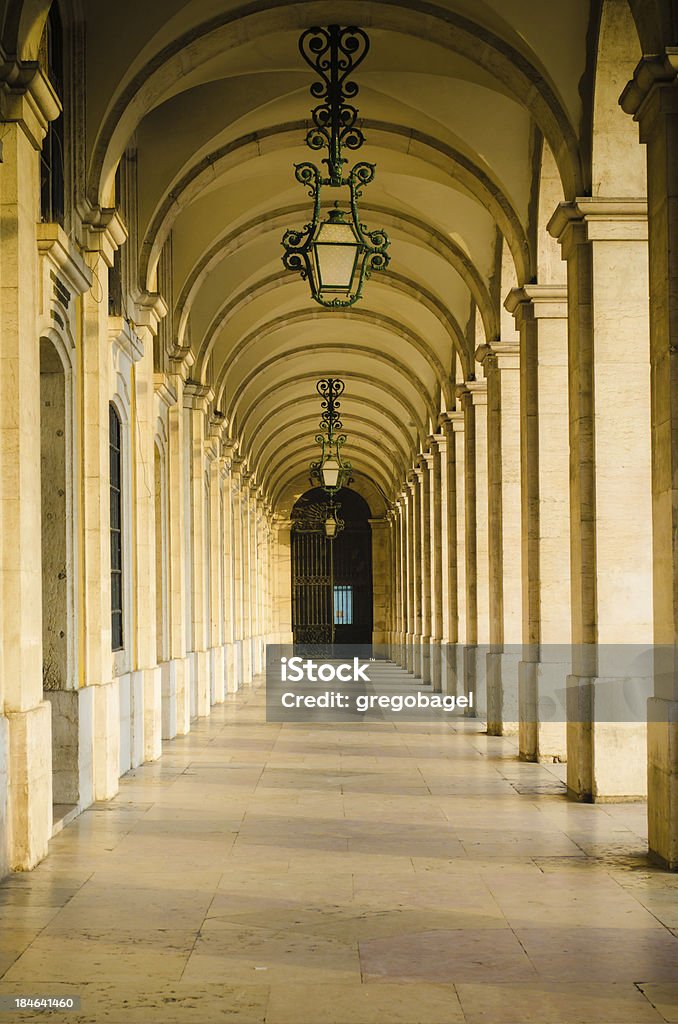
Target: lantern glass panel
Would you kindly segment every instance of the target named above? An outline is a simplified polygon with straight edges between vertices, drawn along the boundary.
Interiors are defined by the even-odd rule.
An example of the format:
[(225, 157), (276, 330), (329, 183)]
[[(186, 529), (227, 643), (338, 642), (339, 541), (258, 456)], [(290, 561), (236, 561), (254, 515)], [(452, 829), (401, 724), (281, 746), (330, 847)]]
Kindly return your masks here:
[(359, 244), (352, 225), (342, 220), (333, 219), (323, 222), (320, 226), (313, 245), (319, 290), (350, 292), (358, 260)]
[(323, 485), (328, 488), (333, 488), (337, 487), (340, 473), (340, 464), (336, 458), (330, 457), (323, 462), (322, 469)]

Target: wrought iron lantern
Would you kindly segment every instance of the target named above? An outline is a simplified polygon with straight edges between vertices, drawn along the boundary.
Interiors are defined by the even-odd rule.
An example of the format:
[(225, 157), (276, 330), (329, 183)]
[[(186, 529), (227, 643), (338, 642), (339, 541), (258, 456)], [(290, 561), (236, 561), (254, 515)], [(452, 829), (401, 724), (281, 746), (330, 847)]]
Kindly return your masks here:
[(347, 439), (339, 414), (340, 398), (346, 388), (344, 382), (337, 378), (325, 378), (317, 382), (316, 389), (321, 398), (321, 407), (322, 411), (320, 423), (321, 433), (317, 434), (315, 440), (321, 447), (321, 458), (311, 463), (310, 470), (311, 480), (317, 483), (331, 495), (335, 494), (339, 489), (352, 481), (352, 464), (342, 457), (341, 450)]
[[(331, 25), (326, 28), (312, 27), (300, 36), (299, 49), (304, 59), (321, 78), (311, 86), (311, 96), (320, 103), (312, 110), (313, 125), (306, 135), (306, 143), (315, 153), (327, 147), (326, 175), (313, 163), (305, 162), (295, 165), (295, 179), (307, 187), (313, 202), (312, 220), (300, 229), (288, 229), (283, 236), (283, 264), (309, 282), (312, 298), (322, 306), (336, 308), (351, 306), (361, 298), (364, 283), (371, 273), (387, 268), (389, 240), (383, 229), (369, 230), (361, 223), (358, 202), (365, 188), (375, 177), (375, 164), (359, 162), (345, 175), (342, 148), (358, 150), (364, 142), (363, 132), (357, 125), (358, 109), (345, 99), (355, 99), (359, 87), (347, 78), (364, 59), (369, 49), (368, 35), (360, 28)], [(344, 190), (344, 207), (339, 199), (334, 200), (332, 208), (323, 216), (321, 197), (323, 188)]]
[(324, 524), (325, 535), (329, 540), (333, 540), (339, 532), (343, 531), (344, 525), (344, 521), (337, 516), (337, 512), (340, 506), (331, 501), (328, 506), (327, 515)]

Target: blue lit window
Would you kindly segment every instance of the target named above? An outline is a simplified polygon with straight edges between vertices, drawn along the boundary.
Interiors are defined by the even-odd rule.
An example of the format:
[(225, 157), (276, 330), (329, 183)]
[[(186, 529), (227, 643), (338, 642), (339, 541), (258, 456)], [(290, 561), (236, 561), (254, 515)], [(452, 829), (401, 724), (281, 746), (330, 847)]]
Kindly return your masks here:
[(353, 625), (353, 586), (334, 586), (334, 625)]

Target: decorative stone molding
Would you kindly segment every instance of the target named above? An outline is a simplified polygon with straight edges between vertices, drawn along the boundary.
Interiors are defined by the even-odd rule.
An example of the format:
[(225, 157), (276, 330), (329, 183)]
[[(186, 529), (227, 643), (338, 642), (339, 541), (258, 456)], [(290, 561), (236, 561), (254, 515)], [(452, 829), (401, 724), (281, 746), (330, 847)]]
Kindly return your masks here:
[[(678, 92), (675, 88), (678, 83), (678, 47), (667, 47), (663, 54), (643, 58), (636, 67), (633, 78), (625, 87), (619, 101), (624, 112), (632, 116), (640, 127), (640, 141), (645, 143), (652, 134), (659, 116), (678, 113)], [(671, 94), (672, 98), (667, 100), (667, 91)]]
[(567, 317), (567, 285), (527, 285), (521, 288), (515, 288), (510, 291), (505, 299), (504, 306), (509, 313), (513, 315), (518, 329), (525, 323), (540, 319), (563, 319)]
[(167, 315), (168, 311), (167, 303), (159, 293), (152, 293), (147, 291), (134, 298), (135, 314), (135, 324), (148, 329), (154, 336), (157, 334), (160, 321)]
[(206, 415), (208, 410), (209, 404), (213, 399), (214, 395), (211, 387), (202, 384), (189, 378), (185, 380), (183, 391), (183, 402), (184, 408), (201, 411)]
[(134, 330), (132, 324), (123, 317), (115, 317), (109, 316), (108, 321), (109, 325), (108, 334), (109, 340), (114, 351), (114, 362), (121, 355), (132, 363), (139, 361), (143, 357), (144, 351), (143, 343)]
[(156, 373), (153, 378), (155, 394), (161, 404), (168, 409), (176, 405), (178, 400), (177, 390), (167, 379), (165, 375)]
[(114, 253), (128, 240), (128, 231), (118, 211), (114, 208), (105, 208), (93, 207), (89, 204), (85, 204), (80, 210), (82, 220), (83, 242), (85, 250), (100, 253), (103, 260), (109, 268), (113, 266), (114, 260)]
[(0, 68), (0, 120), (18, 124), (31, 143), (35, 150), (40, 151), (50, 121), (57, 119), (62, 111), (62, 106), (51, 82), (37, 61), (5, 61)]
[(41, 256), (47, 257), (53, 265), (55, 270), (65, 281), (71, 292), (81, 295), (91, 288), (93, 281), (92, 273), (66, 233), (59, 224), (39, 222), (36, 226), (37, 249)]
[(648, 240), (647, 216), (647, 200), (639, 198), (601, 198), (579, 197), (575, 201), (559, 205), (547, 225), (548, 232), (561, 243), (563, 258), (567, 258), (575, 245), (597, 240), (632, 241)]

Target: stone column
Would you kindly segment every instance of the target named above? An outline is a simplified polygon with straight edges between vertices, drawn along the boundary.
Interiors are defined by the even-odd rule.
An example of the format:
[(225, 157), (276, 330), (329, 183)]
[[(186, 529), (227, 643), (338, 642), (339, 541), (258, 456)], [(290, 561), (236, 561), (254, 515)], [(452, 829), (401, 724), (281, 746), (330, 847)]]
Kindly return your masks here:
[(502, 341), (482, 346), (476, 353), (476, 359), (482, 363), (487, 381), (488, 411), (488, 440), (489, 634), (491, 650), (487, 658), (487, 717), (488, 733), (493, 735), (514, 734), (518, 732), (518, 670), (522, 637), (521, 546), (517, 541), (521, 534), (520, 398), (520, 353), (518, 341)]
[(223, 703), (225, 696), (224, 625), (223, 566), (224, 565), (222, 504), (223, 498), (223, 465), (220, 453), (221, 445), (220, 437), (221, 423), (212, 424), (214, 450), (213, 457), (209, 462), (210, 488), (210, 507), (208, 511), (210, 518), (210, 615), (209, 632), (210, 654), (212, 661), (212, 703)]
[(422, 536), (422, 470), (416, 465), (412, 471), (409, 479), (412, 497), (412, 514), (411, 518), (412, 546), (413, 599), (414, 627), (412, 643), (412, 670), (415, 677), (421, 678), (423, 666), (422, 661), (422, 557), (423, 553)]
[(133, 366), (135, 429), (130, 433), (134, 443), (135, 504), (134, 555), (134, 608), (135, 653), (133, 663), (134, 672), (139, 674), (143, 701), (143, 760), (150, 761), (158, 759), (162, 752), (162, 673), (157, 661), (156, 586), (161, 585), (156, 579), (155, 490), (148, 482), (148, 467), (154, 465), (155, 449), (156, 411), (153, 357), (154, 341), (161, 319), (167, 314), (167, 306), (158, 294), (144, 293), (137, 299), (135, 329), (143, 345), (143, 355)]
[(562, 699), (570, 669), (571, 606), (569, 545), (562, 541), (570, 534), (569, 503), (568, 368), (567, 341), (567, 290), (565, 285), (530, 285), (511, 291), (504, 305), (514, 316), (521, 339), (521, 404), (523, 633), (524, 649), (520, 668), (519, 747), (521, 760), (566, 760), (566, 711)]
[(0, 489), (2, 531), (0, 537), (0, 708), (6, 715), (0, 719), (0, 814), (3, 836), (0, 840), (0, 867), (30, 870), (46, 853), (52, 827), (52, 748), (50, 703), (43, 700), (42, 623), (40, 395), (40, 342), (37, 322), (39, 273), (36, 224), (39, 220), (39, 152), (49, 120), (57, 116), (60, 106), (48, 81), (38, 69), (27, 71), (32, 80), (13, 89), (3, 82), (3, 162), (0, 174), (0, 242), (2, 287), (0, 291), (0, 451), (2, 462)]
[(650, 399), (646, 207), (642, 200), (588, 198), (560, 206), (549, 223), (549, 232), (559, 239), (568, 264), (570, 452), (571, 554), (573, 669), (567, 698), (572, 712), (568, 726), (568, 789), (579, 799), (613, 799), (642, 796), (645, 791), (645, 724), (639, 724), (640, 711), (634, 708), (650, 685), (650, 671), (643, 670), (640, 649), (652, 641), (652, 488), (647, 454), (650, 449)]
[(473, 691), (475, 710), (478, 717), (485, 718), (486, 684), (486, 658), (489, 645), (489, 572), (488, 489), (487, 414), (487, 381), (473, 380), (457, 387), (457, 395), (460, 399), (464, 416), (465, 516), (466, 538), (466, 619), (467, 623), (464, 672), (465, 692)]
[(399, 626), (397, 639), (396, 663), (403, 668), (407, 668), (407, 655), (406, 651), (408, 626), (407, 552), (406, 511), (406, 497), (401, 493), (398, 498), (396, 504), (398, 544), (399, 557), (398, 561), (399, 583)]
[(421, 672), (422, 681), (426, 684), (431, 684), (431, 626), (432, 596), (432, 554), (431, 535), (432, 513), (431, 477), (432, 473), (432, 456), (428, 453), (423, 453), (417, 463), (420, 483), (421, 549)]
[(184, 547), (186, 535), (184, 461), (185, 444), (184, 431), (185, 419), (183, 389), (188, 370), (182, 363), (175, 363), (170, 379), (177, 400), (168, 410), (169, 434), (167, 448), (167, 490), (169, 533), (169, 579), (168, 594), (170, 607), (169, 622), (169, 657), (173, 676), (169, 673), (163, 684), (166, 700), (170, 707), (165, 738), (172, 738), (173, 734), (184, 735), (190, 730), (190, 663), (187, 658), (185, 551)]
[(252, 573), (251, 569), (252, 557), (251, 544), (252, 522), (250, 474), (246, 472), (243, 475), (243, 486), (241, 492), (242, 530), (242, 663), (243, 683), (249, 685), (252, 681)]
[(231, 468), (233, 455), (231, 448), (225, 448), (223, 492), (224, 538), (224, 632), (225, 654), (225, 675), (227, 692), (232, 693), (237, 692), (239, 681), (237, 674), (237, 660), (235, 644), (235, 569), (233, 499), (233, 490)]
[(416, 586), (415, 579), (415, 522), (416, 518), (414, 493), (415, 489), (414, 475), (409, 473), (407, 481), (407, 491), (405, 495), (406, 505), (406, 518), (405, 522), (407, 537), (407, 662), (406, 667), (409, 673), (416, 674), (415, 659), (416, 614), (415, 605)]
[(372, 643), (383, 648), (387, 642), (390, 620), (389, 611), (392, 593), (392, 583), (390, 569), (391, 559), (390, 532), (388, 518), (380, 517), (369, 520), (372, 536), (373, 610), (373, 622)]
[(431, 575), (431, 636), (430, 640), (431, 658), (431, 681), (434, 692), (442, 692), (442, 648), (444, 625), (443, 595), (447, 576), (447, 568), (443, 559), (443, 528), (446, 510), (446, 493), (443, 493), (443, 459), (446, 455), (446, 440), (444, 436), (436, 434), (429, 438), (430, 452), (431, 495), (430, 499), (431, 515), (430, 519)]
[(650, 855), (673, 870), (678, 870), (678, 661), (676, 644), (678, 639), (678, 270), (675, 257), (678, 246), (678, 179), (675, 156), (678, 151), (678, 54), (672, 49), (663, 54), (642, 59), (622, 95), (620, 104), (640, 125), (640, 141), (646, 145), (649, 224), (649, 258), (651, 401), (653, 573), (653, 631), (655, 647), (654, 691), (648, 705), (648, 814)]
[(467, 639), (466, 592), (466, 522), (465, 507), (466, 501), (464, 413), (460, 410), (440, 415), (440, 425), (445, 440), (444, 477), (446, 514), (444, 518), (444, 559), (447, 571), (444, 598), (445, 659), (444, 664), (446, 691), (453, 694), (464, 693), (464, 645)]
[(234, 615), (235, 673), (237, 680), (237, 688), (239, 689), (244, 685), (243, 662), (243, 547), (243, 518), (242, 465), (238, 458), (233, 459), (232, 470), (233, 547)]
[(291, 585), (291, 524), (290, 520), (275, 518), (273, 526), (275, 536), (273, 573), (274, 577), (274, 605), (276, 612), (276, 643), (283, 645), (293, 644)]
[(212, 396), (209, 388), (192, 381), (186, 381), (184, 388), (185, 429), (187, 436), (190, 461), (190, 495), (191, 527), (189, 547), (191, 572), (192, 621), (191, 625), (192, 679), (193, 692), (191, 706), (192, 713), (202, 717), (210, 715), (210, 682), (206, 596), (205, 529), (206, 523), (205, 486), (205, 439), (207, 408)]

